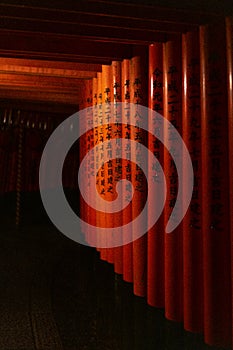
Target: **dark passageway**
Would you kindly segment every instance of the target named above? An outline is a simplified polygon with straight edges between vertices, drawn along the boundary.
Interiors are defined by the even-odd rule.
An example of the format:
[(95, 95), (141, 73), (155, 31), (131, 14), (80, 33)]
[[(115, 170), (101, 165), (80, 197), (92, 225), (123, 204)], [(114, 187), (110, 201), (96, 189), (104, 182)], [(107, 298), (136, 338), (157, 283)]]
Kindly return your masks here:
[[(233, 331), (233, 81), (233, 0), (1, 0), (0, 5), (0, 279), (0, 350), (208, 350), (232, 349)], [(72, 210), (81, 218), (80, 236), (94, 248), (70, 240), (53, 226), (42, 204), (40, 193), (56, 195), (62, 187)], [(62, 225), (68, 225), (74, 235), (78, 231), (73, 224), (79, 219), (67, 215), (68, 209), (60, 206), (62, 201), (54, 196), (51, 208)], [(42, 151), (54, 130), (68, 119), (66, 126), (59, 128), (51, 157)], [(77, 138), (65, 157), (65, 141)], [(63, 155), (64, 167), (59, 171)]]
[(12, 198), (5, 199), (4, 205), (1, 209), (3, 214), (0, 241), (0, 273), (1, 277), (0, 298), (0, 335), (0, 349), (9, 350), (47, 350), (128, 350), (177, 349), (196, 350), (221, 349), (205, 345), (201, 336), (185, 332), (182, 325), (166, 320), (164, 316), (164, 310), (153, 308), (147, 305), (144, 299), (133, 295), (131, 284), (123, 281), (120, 275), (114, 274), (113, 266), (99, 259), (99, 253), (92, 248), (79, 245), (68, 239), (55, 229), (51, 223), (47, 220), (40, 203), (39, 196), (34, 195), (24, 200), (24, 221), (18, 231), (14, 226), (14, 216), (10, 214), (9, 208), (13, 203)]

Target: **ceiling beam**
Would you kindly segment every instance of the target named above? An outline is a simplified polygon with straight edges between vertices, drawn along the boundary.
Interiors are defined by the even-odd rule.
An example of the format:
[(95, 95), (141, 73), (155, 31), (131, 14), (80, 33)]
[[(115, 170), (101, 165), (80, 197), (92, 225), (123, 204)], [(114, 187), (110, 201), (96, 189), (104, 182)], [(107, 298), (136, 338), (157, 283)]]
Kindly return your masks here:
[(6, 86), (11, 87), (9, 86), (15, 87), (13, 86), (21, 87), (19, 86), (25, 87), (29, 87), (33, 90), (34, 89), (38, 89), (50, 90), (54, 91), (61, 90), (69, 92), (76, 92), (82, 84), (82, 79), (71, 79), (67, 77), (41, 76), (43, 75), (29, 75), (13, 73), (12, 74), (6, 73), (0, 73), (0, 86)]
[[(69, 70), (76, 72), (88, 72), (88, 74), (92, 74), (96, 75), (96, 72), (100, 72), (102, 69), (102, 65), (100, 64), (94, 64), (70, 62), (40, 60), (24, 59), (6, 58), (0, 57), (0, 64), (1, 70), (2, 70), (4, 66), (15, 66), (22, 69), (26, 72), (28, 67), (32, 68), (30, 69), (37, 68), (54, 69), (58, 69), (65, 72), (62, 74), (67, 75)], [(42, 73), (40, 70), (40, 74)]]
[(15, 110), (22, 110), (31, 112), (31, 111), (40, 113), (41, 111), (50, 113), (51, 117), (58, 118), (56, 117), (60, 116), (64, 119), (73, 114), (77, 112), (78, 108), (77, 101), (76, 99), (74, 105), (65, 103), (63, 101), (59, 102), (57, 100), (54, 104), (54, 102), (46, 101), (30, 101), (14, 98), (14, 101), (12, 101), (12, 98), (6, 99), (2, 99), (1, 97), (0, 102), (0, 104), (2, 109), (7, 109), (9, 110), (13, 108)]
[(120, 60), (131, 57), (134, 45), (117, 43), (113, 44), (108, 42), (106, 43), (79, 38), (73, 36), (53, 34), (23, 32), (15, 30), (0, 30), (0, 57), (8, 57), (34, 59), (41, 59), (61, 61), (70, 61), (88, 63), (110, 64), (112, 60)]
[[(1, 64), (0, 62), (0, 75), (3, 80), (5, 75), (15, 75), (17, 74), (22, 77), (32, 77), (32, 76), (36, 78), (38, 76), (45, 78), (53, 77), (58, 79), (63, 78), (69, 78), (70, 81), (79, 79), (88, 79), (96, 77), (96, 72), (83, 71), (79, 71), (68, 69), (46, 68), (43, 66), (39, 67), (35, 67), (27, 65), (22, 65), (16, 66), (18, 65)], [(1, 80), (0, 83), (1, 85)]]
[(68, 1), (58, 0), (49, 2), (46, 0), (21, 0), (19, 5), (18, 0), (6, 0), (2, 3), (2, 7), (13, 5), (11, 6), (23, 7), (27, 9), (31, 12), (33, 8), (37, 11), (49, 10), (64, 12), (64, 16), (66, 16), (65, 11), (69, 11), (69, 18), (74, 20), (76, 14), (88, 14), (106, 16), (118, 18), (152, 20), (160, 22), (167, 22), (193, 24), (200, 24), (214, 20), (233, 9), (233, 5), (229, 2), (221, 1), (220, 6), (217, 6), (217, 0), (213, 6), (213, 0), (207, 0), (203, 1), (193, 0), (191, 6), (190, 6), (188, 1), (179, 1), (172, 5), (171, 2), (163, 0), (163, 2), (154, 0), (152, 5), (145, 5), (142, 0), (141, 3), (127, 3), (127, 1), (88, 0)]
[(75, 36), (78, 40), (79, 38), (97, 41), (108, 42), (114, 42), (141, 45), (147, 45), (157, 41), (158, 42), (162, 42), (173, 39), (172, 34), (168, 28), (167, 32), (165, 29), (159, 31), (155, 26), (154, 30), (143, 30), (135, 28), (121, 28), (117, 26), (93, 25), (88, 24), (56, 22), (32, 19), (30, 18), (16, 18), (2, 17), (0, 23), (0, 28), (3, 29), (22, 31), (33, 33), (53, 34), (70, 35)]
[(170, 17), (166, 9), (166, 19), (161, 19), (161, 12), (159, 17), (155, 19), (140, 17), (125, 17), (123, 12), (121, 16), (112, 14), (105, 14), (93, 12), (89, 10), (91, 12), (79, 11), (71, 11), (55, 9), (41, 8), (36, 8), (18, 5), (0, 4), (0, 8), (1, 26), (8, 26), (11, 20), (16, 25), (17, 23), (21, 24), (20, 19), (25, 21), (30, 29), (33, 25), (38, 27), (40, 22), (46, 25), (47, 22), (62, 31), (66, 30), (66, 32), (70, 25), (69, 33), (87, 28), (93, 29), (98, 28), (120, 28), (126, 30), (140, 30), (142, 29), (147, 32), (163, 32), (172, 33), (188, 31), (193, 29), (201, 22), (199, 16), (194, 22), (194, 18), (190, 24), (185, 15), (183, 21), (180, 21), (176, 18)]
[(29, 88), (30, 89), (22, 89), (22, 90), (2, 87), (0, 85), (0, 89), (1, 99), (11, 100), (15, 100), (33, 102), (49, 102), (66, 104), (71, 105), (77, 105), (78, 107), (79, 102), (79, 98), (80, 94), (75, 94), (65, 93), (61, 91), (57, 92), (39, 91), (40, 90), (34, 91)]
[[(97, 13), (113, 13), (120, 16), (129, 16), (137, 18), (156, 19), (164, 20), (169, 19), (177, 22), (196, 23), (214, 20), (218, 17), (227, 13), (232, 13), (233, 7), (233, 2), (226, 0), (219, 1), (217, 0), (194, 0), (190, 1), (184, 0), (175, 1), (169, 0), (150, 0), (151, 4), (145, 4), (145, 0), (135, 1), (127, 1), (119, 0), (121, 1), (107, 0), (82, 0), (73, 4), (73, 9), (77, 10), (81, 7), (83, 9), (89, 9)], [(58, 1), (62, 9), (65, 6), (70, 7), (71, 2), (66, 2), (62, 6), (62, 0)], [(122, 11), (123, 7), (125, 11)]]
[[(159, 0), (146, 0), (153, 2), (153, 6), (135, 3), (142, 0), (111, 1), (103, 0), (3, 0), (0, 5), (0, 94), (3, 99), (65, 104), (74, 106), (79, 103), (82, 80), (93, 78), (100, 69), (102, 64), (110, 64), (114, 60), (121, 60), (132, 57), (138, 52), (147, 50), (149, 44), (156, 42), (163, 42), (174, 39), (182, 33), (193, 30), (201, 24), (216, 22), (223, 18), (228, 11), (233, 11), (233, 1), (230, 7), (223, 6), (225, 0), (193, 0), (189, 2), (182, 0), (175, 7), (172, 0)], [(209, 6), (213, 2), (220, 6)]]
[[(172, 40), (174, 38), (172, 30), (167, 24), (166, 29), (163, 24), (163, 28), (159, 29), (155, 26), (153, 30), (147, 30), (135, 28), (122, 28), (112, 25), (106, 26), (103, 21), (103, 25), (98, 25), (86, 23), (84, 24), (78, 23), (56, 22), (45, 20), (36, 20), (32, 18), (19, 18), (15, 17), (11, 18), (6, 16), (1, 18), (0, 25), (0, 29), (7, 29), (11, 31), (20, 31), (32, 33), (55, 34), (75, 36), (77, 39), (107, 42), (127, 44), (147, 45), (156, 42), (164, 42), (168, 40)], [(175, 33), (178, 33), (177, 29)]]

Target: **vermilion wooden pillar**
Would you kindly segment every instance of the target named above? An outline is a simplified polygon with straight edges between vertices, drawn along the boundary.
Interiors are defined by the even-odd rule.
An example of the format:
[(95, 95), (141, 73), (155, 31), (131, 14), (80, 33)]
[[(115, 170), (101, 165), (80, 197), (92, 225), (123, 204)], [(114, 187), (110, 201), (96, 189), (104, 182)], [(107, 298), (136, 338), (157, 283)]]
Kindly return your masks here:
[[(158, 220), (148, 233), (148, 249), (147, 262), (148, 266), (147, 271), (147, 301), (149, 305), (159, 307), (164, 307), (164, 239), (165, 235), (164, 230), (164, 215), (162, 214)], [(149, 109), (153, 110), (163, 115), (163, 47), (162, 43), (157, 43), (149, 46), (149, 82), (148, 105)], [(148, 138), (148, 147), (163, 167), (163, 144), (156, 137), (149, 133)], [(153, 168), (153, 165), (148, 162), (148, 171), (149, 177), (156, 181), (158, 177), (158, 172), (160, 169)], [(149, 111), (148, 121), (150, 129), (152, 129), (155, 136), (162, 132), (161, 130), (157, 130), (153, 124), (152, 116)], [(152, 215), (149, 207), (148, 209), (148, 218)], [(156, 193), (150, 194), (156, 197)], [(161, 200), (161, 198), (157, 198), (157, 200)]]
[[(230, 199), (230, 213), (233, 213), (233, 180), (232, 182), (233, 176), (233, 80), (233, 22), (233, 17), (226, 19), (226, 27), (227, 49), (227, 75), (228, 97), (228, 110), (229, 144), (229, 177)], [(231, 269), (232, 291), (233, 291), (233, 215), (230, 215), (230, 219), (231, 241)], [(232, 293), (232, 329), (233, 327), (233, 292)], [(232, 332), (232, 345), (233, 343), (233, 330)]]
[[(173, 232), (165, 234), (165, 314), (168, 319), (178, 321), (182, 321), (183, 317), (183, 262), (182, 225), (180, 224)], [(175, 41), (168, 42), (164, 44), (164, 117), (172, 123), (180, 134), (182, 134), (182, 67), (181, 44), (181, 37)], [(164, 169), (166, 177), (167, 187), (167, 199), (165, 205), (165, 223), (167, 223), (172, 213), (172, 220), (176, 222), (176, 215), (173, 211), (175, 205), (178, 187), (178, 177), (172, 155), (176, 144), (176, 140), (173, 136), (172, 130), (164, 129), (165, 137), (169, 145), (169, 150), (164, 152)], [(181, 151), (177, 156), (182, 157)], [(181, 210), (181, 202), (178, 209)]]
[[(80, 110), (85, 110), (81, 113), (85, 113), (85, 118), (84, 118), (78, 122), (85, 124), (81, 126), (87, 128), (90, 124), (92, 120), (91, 108), (92, 106), (92, 80), (85, 80), (83, 84), (82, 91), (82, 102), (80, 105)], [(82, 186), (87, 193), (87, 198), (88, 204), (81, 195), (80, 202), (80, 209), (81, 217), (84, 221), (88, 223), (92, 219), (91, 210), (89, 203), (89, 195), (90, 197), (89, 185), (90, 177), (89, 179), (90, 170), (89, 163), (84, 171), (84, 175), (82, 179)], [(87, 131), (80, 137), (80, 163), (89, 151), (91, 147), (91, 131)], [(86, 242), (89, 243), (89, 235), (85, 230), (83, 226), (82, 228), (83, 232), (85, 235)]]
[[(92, 127), (93, 123), (92, 94), (92, 79), (90, 79), (85, 81), (85, 94), (86, 120), (85, 120), (88, 130), (85, 135), (86, 144), (85, 151), (85, 155), (89, 153), (91, 151), (92, 145), (93, 132)], [(92, 225), (95, 225), (95, 212), (90, 205), (90, 198), (92, 194), (90, 190), (91, 170), (92, 172), (91, 165), (92, 160), (89, 158), (90, 159), (88, 162), (86, 172), (86, 178), (84, 179), (85, 183), (85, 189), (87, 192), (88, 203), (85, 204), (85, 209), (86, 221)], [(88, 233), (87, 232), (86, 237), (86, 238), (89, 244), (91, 244), (91, 241)]]
[[(143, 172), (140, 167), (141, 158), (140, 144), (142, 143), (146, 144), (146, 134), (140, 127), (140, 120), (141, 116), (137, 113), (137, 108), (135, 109), (135, 114), (131, 111), (130, 119), (139, 126), (135, 127), (131, 126), (131, 139), (139, 144), (136, 153), (137, 164), (132, 162), (131, 165), (132, 182), (134, 187), (134, 195), (132, 207), (132, 220), (134, 220), (142, 211), (147, 194), (146, 183)], [(148, 82), (148, 57), (147, 52), (144, 51), (139, 55), (132, 58), (130, 65), (131, 72), (130, 73), (130, 86), (131, 84), (130, 98), (131, 102), (137, 106), (137, 104), (144, 105), (148, 104), (147, 86)], [(140, 296), (146, 296), (147, 274), (147, 237), (145, 233), (142, 237), (133, 241), (133, 272), (134, 294)], [(143, 228), (136, 227), (133, 223), (133, 236), (135, 230), (142, 230)]]
[(7, 139), (6, 137), (7, 133), (5, 129), (6, 129), (7, 123), (7, 110), (5, 109), (3, 114), (1, 115), (1, 119), (0, 142), (0, 167), (2, 170), (2, 175), (1, 177), (2, 179), (0, 183), (0, 192), (1, 194), (5, 193), (6, 189), (6, 182), (7, 170), (6, 166), (7, 162), (7, 149), (6, 145)]
[[(112, 69), (111, 65), (102, 65), (102, 102), (103, 110), (102, 108), (103, 118), (103, 127), (101, 131), (101, 135), (103, 136), (103, 141), (111, 140), (112, 136), (111, 130), (111, 126), (109, 122), (109, 117), (111, 112), (110, 105), (112, 98), (113, 91), (112, 86)], [(108, 190), (109, 188), (107, 184), (109, 178), (113, 172), (113, 166), (110, 160), (101, 166), (100, 176), (101, 186), (101, 192), (102, 198), (106, 201), (112, 201), (112, 193)], [(111, 227), (114, 227), (114, 215), (110, 213), (101, 214), (102, 221), (101, 226), (109, 228), (109, 236), (111, 233)], [(101, 249), (101, 257), (102, 259), (112, 263), (114, 262), (113, 248)], [(99, 154), (101, 158), (106, 150), (106, 145), (105, 148), (102, 144), (102, 149)], [(103, 206), (103, 210), (105, 213), (105, 208)]]
[[(92, 147), (95, 147), (98, 142), (98, 127), (95, 127), (95, 123), (98, 122), (98, 79), (93, 77), (92, 82), (92, 104), (93, 108), (92, 112), (93, 116), (93, 134), (92, 132), (93, 138)], [(96, 187), (98, 185), (97, 182), (98, 180), (96, 166), (96, 157), (98, 156), (98, 152), (94, 150), (93, 158), (93, 162), (91, 168), (92, 174), (95, 178)], [(97, 213), (95, 209), (94, 211), (95, 220), (94, 224), (97, 228)], [(94, 201), (96, 205), (96, 201), (95, 198), (97, 193), (93, 193)], [(97, 243), (98, 239), (97, 238), (96, 245), (98, 247)]]
[(231, 244), (229, 218), (229, 174), (228, 139), (229, 135), (228, 128), (229, 126), (227, 82), (226, 49), (226, 30), (224, 20), (215, 24), (201, 27), (200, 32), (201, 74), (201, 105), (202, 127), (202, 186), (203, 196), (202, 209), (204, 214), (202, 227), (203, 241), (204, 281), (204, 327), (205, 341), (211, 345), (230, 347), (232, 330), (231, 323), (231, 259)]
[[(79, 138), (79, 162), (81, 163), (82, 160), (85, 155), (86, 143), (85, 134)], [(80, 111), (84, 109), (85, 107), (85, 84), (83, 84), (83, 86), (80, 92), (80, 98), (79, 109)], [(84, 222), (85, 220), (85, 215), (84, 200), (82, 196), (80, 194), (80, 217)], [(84, 227), (85, 226), (81, 225), (81, 229), (84, 234)], [(79, 119), (79, 124), (83, 123), (85, 121), (81, 121), (81, 119)], [(80, 128), (84, 126), (80, 125)]]
[[(126, 119), (127, 123), (122, 126), (122, 139), (130, 140), (131, 135), (130, 118), (130, 64), (130, 60), (126, 59), (122, 61), (122, 77), (121, 81), (122, 85), (122, 101), (125, 106), (122, 111), (122, 116)], [(123, 279), (128, 282), (133, 282), (133, 270), (132, 249), (133, 247), (132, 242), (123, 246)], [(132, 221), (132, 201), (130, 201), (131, 193), (131, 187), (127, 185), (123, 188), (123, 197), (127, 200), (128, 204), (127, 208), (124, 210), (124, 214), (122, 218), (123, 234), (130, 234), (123, 231), (125, 230), (124, 225)], [(131, 172), (130, 149), (126, 151), (126, 155), (127, 159), (122, 159), (122, 177), (132, 182)]]
[[(112, 126), (112, 131), (113, 145), (114, 145), (117, 158), (113, 160), (113, 164), (114, 170), (112, 178), (113, 183), (110, 176), (110, 186), (113, 185), (113, 191), (116, 191), (115, 187), (118, 181), (122, 179), (122, 174), (121, 143), (119, 142), (122, 135), (121, 118), (121, 107), (120, 102), (122, 101), (121, 92), (121, 61), (112, 61), (112, 78), (113, 96), (112, 94), (113, 112), (115, 117), (116, 122)], [(114, 248), (113, 252), (114, 254), (114, 272), (121, 274), (123, 271), (123, 250), (122, 245), (118, 247)], [(114, 227), (122, 227), (122, 212), (120, 211), (115, 213), (114, 214)]]
[[(201, 183), (202, 179), (201, 162), (201, 123), (200, 100), (200, 55), (199, 32), (198, 30), (183, 35), (182, 40), (183, 90), (182, 116), (183, 120), (182, 126), (183, 130), (183, 139), (187, 147), (192, 160), (194, 175), (194, 186), (192, 199), (187, 212), (183, 220), (183, 239), (184, 293), (184, 328), (189, 331), (200, 332), (203, 330), (203, 250), (202, 243), (203, 239), (202, 222), (202, 198)], [(188, 181), (184, 181), (183, 185), (184, 197), (189, 189)], [(183, 164), (184, 179), (190, 175), (186, 173), (186, 164)]]
[[(94, 138), (95, 144), (93, 145), (97, 146), (97, 147), (95, 155), (95, 166), (96, 180), (96, 184), (99, 195), (100, 195), (101, 191), (101, 170), (99, 164), (100, 151), (102, 146), (101, 144), (103, 135), (101, 134), (102, 130), (102, 126), (101, 125), (103, 121), (102, 106), (102, 73), (98, 71), (97, 76), (97, 110), (98, 126), (95, 131)], [(98, 206), (98, 211), (96, 211), (96, 224), (97, 228), (102, 226), (101, 225), (102, 220), (101, 217), (102, 213), (100, 213), (100, 209)], [(99, 237), (97, 241), (101, 246), (102, 241), (101, 237)], [(101, 248), (97, 249), (101, 252), (102, 250)]]

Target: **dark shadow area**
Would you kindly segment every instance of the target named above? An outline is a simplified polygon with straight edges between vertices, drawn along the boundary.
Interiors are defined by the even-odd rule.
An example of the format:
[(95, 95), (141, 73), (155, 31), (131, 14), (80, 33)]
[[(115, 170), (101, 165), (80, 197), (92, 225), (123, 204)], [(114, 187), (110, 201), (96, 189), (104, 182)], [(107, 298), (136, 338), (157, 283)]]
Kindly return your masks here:
[[(1, 278), (0, 297), (1, 301), (0, 306), (1, 317), (0, 326), (0, 348), (6, 350), (32, 350), (36, 349), (71, 350), (81, 349), (94, 350), (146, 350), (159, 349), (216, 350), (220, 348), (205, 346), (202, 336), (189, 333), (183, 330), (183, 325), (168, 321), (164, 316), (164, 310), (153, 308), (147, 305), (145, 299), (133, 296), (132, 285), (123, 281), (121, 276), (114, 274), (113, 266), (99, 259), (99, 253), (93, 248), (80, 245), (70, 240), (55, 229), (48, 219), (42, 205), (39, 194), (23, 194), (22, 220), (19, 228), (15, 229), (15, 194), (1, 197), (1, 215), (2, 227), (0, 237), (0, 274)], [(66, 194), (75, 207), (74, 194), (68, 192)]]

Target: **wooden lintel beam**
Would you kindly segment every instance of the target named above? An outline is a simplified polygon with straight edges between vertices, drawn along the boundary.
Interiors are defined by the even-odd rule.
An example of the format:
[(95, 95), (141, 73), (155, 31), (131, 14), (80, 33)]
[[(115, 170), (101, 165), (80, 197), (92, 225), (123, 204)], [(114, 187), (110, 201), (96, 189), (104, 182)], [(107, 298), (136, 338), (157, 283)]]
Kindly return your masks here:
[(62, 92), (58, 92), (38, 91), (32, 91), (31, 89), (17, 90), (7, 89), (0, 86), (0, 90), (1, 98), (4, 99), (19, 100), (23, 101), (24, 100), (34, 102), (36, 101), (47, 102), (61, 103), (65, 104), (74, 105), (79, 104), (80, 95), (79, 93), (75, 94), (66, 93)]
[(74, 18), (75, 14), (82, 13), (93, 15), (98, 15), (118, 18), (139, 19), (170, 22), (176, 23), (197, 24), (201, 24), (215, 20), (220, 16), (233, 9), (233, 5), (228, 2), (229, 4), (224, 3), (224, 1), (218, 3), (219, 6), (213, 5), (213, 0), (199, 1), (193, 0), (191, 5), (186, 1), (176, 2), (176, 6), (172, 6), (169, 2), (158, 0), (154, 0), (151, 5), (145, 5), (142, 0), (141, 3), (128, 3), (124, 1), (92, 0), (67, 1), (59, 0), (49, 2), (46, 0), (21, 0), (20, 5), (17, 0), (6, 0), (2, 5), (25, 7), (30, 13), (33, 9), (40, 10), (49, 10), (68, 11), (70, 12), (69, 17)]
[(57, 102), (49, 101), (27, 101), (25, 98), (24, 100), (20, 99), (20, 100), (16, 97), (12, 98), (8, 98), (4, 99), (0, 98), (0, 102), (1, 108), (7, 109), (22, 110), (32, 112), (30, 111), (37, 112), (41, 112), (41, 111), (50, 113), (51, 116), (55, 118), (60, 118), (62, 117), (64, 119), (77, 112), (78, 108), (78, 104), (76, 99), (74, 105), (70, 104), (71, 103), (68, 104), (62, 101), (55, 101)]
[[(121, 16), (124, 11), (125, 16), (131, 13), (137, 18), (153, 18), (151, 19), (159, 18), (163, 20), (168, 18), (176, 20), (177, 22), (186, 20), (186, 23), (198, 23), (198, 21), (208, 21), (214, 20), (220, 16), (230, 12), (233, 10), (233, 3), (227, 0), (217, 1), (219, 0), (207, 0), (203, 1), (197, 0), (188, 1), (184, 0), (175, 1), (165, 0), (150, 0), (150, 4), (145, 4), (146, 0), (126, 1), (122, 0), (118, 1), (110, 0), (82, 0), (73, 5), (73, 9), (82, 8), (89, 8), (97, 13), (102, 12), (107, 13), (112, 12)], [(59, 0), (60, 6), (62, 9), (62, 0)], [(66, 5), (69, 7), (70, 3)]]
[(94, 64), (70, 62), (50, 61), (42, 60), (24, 59), (6, 58), (0, 57), (0, 64), (1, 70), (4, 65), (5, 65), (21, 67), (42, 68), (49, 69), (70, 70), (75, 71), (80, 71), (84, 72), (93, 73), (100, 72), (102, 68), (101, 64)]
[[(12, 75), (17, 74), (26, 77), (24, 76), (34, 77), (38, 76), (46, 78), (46, 77), (63, 78), (68, 78), (76, 81), (78, 79), (88, 79), (96, 77), (96, 72), (84, 71), (78, 71), (71, 69), (46, 68), (47, 67), (41, 66), (35, 67), (28, 65), (20, 65), (20, 66), (9, 64), (2, 64), (0, 58), (0, 75), (4, 74)], [(3, 76), (4, 79), (4, 75)]]
[(33, 58), (33, 59), (37, 58), (50, 60), (65, 61), (65, 60), (83, 62), (108, 63), (112, 60), (122, 59), (131, 57), (133, 45), (116, 43), (106, 43), (78, 38), (73, 36), (38, 33), (33, 33), (5, 30), (0, 30), (0, 57), (22, 57), (29, 59)]
[(32, 75), (14, 74), (0, 73), (0, 86), (17, 87), (30, 87), (31, 89), (40, 90), (38, 89), (51, 90), (56, 91), (61, 90), (69, 92), (77, 92), (79, 87), (82, 83), (82, 80), (78, 79), (63, 78), (53, 77), (46, 77), (38, 75)]
[(112, 25), (107, 27), (104, 23), (101, 25), (95, 25), (75, 23), (62, 23), (40, 20), (36, 20), (32, 18), (20, 18), (16, 17), (12, 18), (8, 17), (2, 17), (0, 23), (0, 29), (29, 32), (32, 33), (42, 33), (45, 35), (50, 34), (75, 36), (77, 40), (81, 38), (83, 40), (87, 39), (97, 41), (119, 43), (143, 44), (146, 45), (155, 42), (164, 42), (173, 38), (174, 38), (173, 33), (169, 25), (164, 26), (164, 24), (160, 30), (155, 25), (153, 30), (150, 31), (136, 28), (122, 28)]
[(12, 21), (15, 25), (20, 24), (20, 19), (24, 21), (26, 26), (33, 26), (46, 25), (47, 22), (60, 30), (67, 31), (71, 33), (75, 31), (88, 29), (89, 30), (102, 28), (109, 29), (118, 28), (124, 30), (142, 30), (146, 32), (156, 32), (161, 31), (169, 33), (184, 32), (193, 30), (200, 22), (199, 16), (194, 22), (192, 17), (192, 20), (190, 24), (184, 15), (183, 21), (178, 21), (177, 18), (170, 18), (169, 16), (165, 19), (161, 19), (159, 16), (155, 19), (140, 17), (142, 18), (136, 18), (124, 17), (124, 12), (121, 17), (120, 15), (114, 16), (116, 15), (79, 11), (65, 11), (57, 9), (36, 8), (17, 5), (16, 6), (5, 4), (0, 4), (0, 14), (2, 25), (7, 26)]

